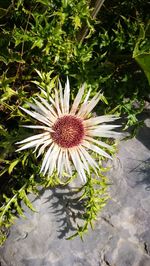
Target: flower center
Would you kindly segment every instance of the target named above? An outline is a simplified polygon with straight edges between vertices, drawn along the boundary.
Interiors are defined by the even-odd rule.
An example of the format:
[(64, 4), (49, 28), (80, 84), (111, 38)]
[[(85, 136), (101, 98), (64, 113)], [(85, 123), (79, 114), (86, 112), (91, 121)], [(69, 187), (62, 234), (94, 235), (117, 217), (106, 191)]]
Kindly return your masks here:
[(55, 123), (52, 128), (55, 131), (51, 133), (51, 135), (52, 139), (60, 146), (64, 148), (70, 148), (76, 146), (80, 144), (84, 136), (84, 127), (82, 121), (78, 118), (70, 115), (66, 115), (66, 116), (59, 118)]

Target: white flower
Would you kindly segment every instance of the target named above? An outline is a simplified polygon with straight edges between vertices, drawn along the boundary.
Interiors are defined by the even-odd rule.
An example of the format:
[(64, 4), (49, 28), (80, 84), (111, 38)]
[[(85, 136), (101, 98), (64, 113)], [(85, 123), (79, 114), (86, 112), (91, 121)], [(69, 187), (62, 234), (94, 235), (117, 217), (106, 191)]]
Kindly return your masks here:
[(71, 108), (69, 104), (70, 98), (70, 87), (68, 77), (63, 94), (61, 83), (59, 83), (59, 93), (55, 89), (55, 100), (50, 97), (43, 91), (47, 99), (38, 96), (39, 100), (33, 99), (35, 104), (27, 103), (34, 111), (30, 111), (20, 107), (24, 111), (32, 117), (39, 121), (39, 125), (28, 125), (24, 127), (42, 130), (42, 133), (29, 137), (24, 140), (17, 143), (18, 144), (25, 144), (16, 151), (19, 151), (30, 148), (35, 147), (34, 152), (38, 150), (38, 157), (45, 152), (41, 168), (41, 172), (45, 175), (52, 175), (53, 171), (57, 170), (58, 175), (61, 177), (65, 171), (70, 177), (72, 174), (72, 170), (75, 169), (83, 182), (86, 182), (86, 172), (90, 174), (89, 166), (95, 170), (99, 167), (96, 161), (92, 157), (89, 152), (89, 150), (107, 158), (111, 158), (109, 154), (102, 149), (103, 147), (109, 150), (111, 146), (100, 140), (102, 138), (114, 138), (118, 137), (120, 133), (111, 131), (119, 125), (104, 124), (107, 122), (111, 122), (119, 118), (114, 115), (108, 115), (93, 117), (91, 117), (91, 112), (99, 101), (101, 95), (99, 91), (89, 102), (90, 91), (82, 103), (81, 105), (80, 105), (84, 92), (84, 84), (80, 89), (77, 94)]

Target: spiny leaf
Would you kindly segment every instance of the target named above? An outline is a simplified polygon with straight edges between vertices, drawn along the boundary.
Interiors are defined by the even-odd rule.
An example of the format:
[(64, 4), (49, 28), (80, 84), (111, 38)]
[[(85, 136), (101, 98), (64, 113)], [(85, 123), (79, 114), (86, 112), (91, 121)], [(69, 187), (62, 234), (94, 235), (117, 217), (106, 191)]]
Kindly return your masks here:
[(5, 90), (4, 94), (2, 94), (1, 98), (1, 102), (5, 101), (11, 98), (12, 96), (17, 94), (16, 91), (15, 91), (8, 86), (5, 88)]
[(27, 206), (27, 207), (31, 209), (32, 211), (37, 212), (36, 209), (35, 209), (27, 196), (26, 192), (24, 191), (26, 190), (21, 190), (20, 193), (20, 197), (24, 202)]

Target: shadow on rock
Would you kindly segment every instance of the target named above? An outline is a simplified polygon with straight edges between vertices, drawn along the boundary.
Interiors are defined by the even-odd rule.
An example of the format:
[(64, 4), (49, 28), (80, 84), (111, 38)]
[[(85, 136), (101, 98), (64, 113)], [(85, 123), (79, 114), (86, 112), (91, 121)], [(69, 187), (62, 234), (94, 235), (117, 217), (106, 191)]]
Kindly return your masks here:
[(137, 138), (143, 145), (147, 147), (147, 149), (150, 149), (150, 114), (148, 113), (144, 113), (139, 116), (139, 120), (143, 120), (144, 121), (145, 119), (145, 122), (143, 126), (139, 129), (139, 134), (138, 132)]
[(146, 185), (146, 190), (150, 191), (150, 158), (142, 162), (139, 168), (138, 167), (138, 172), (142, 175), (140, 176), (144, 176), (142, 177), (144, 178), (139, 181), (137, 181), (137, 185), (141, 185), (142, 184)]
[(58, 233), (59, 233), (58, 238), (64, 238), (69, 232), (74, 233), (75, 230), (76, 232), (77, 226), (77, 222), (81, 221), (83, 219), (84, 207), (84, 202), (83, 200), (79, 201), (81, 195), (76, 191), (71, 190), (68, 185), (64, 188), (55, 188), (51, 189), (52, 193), (50, 196), (46, 197), (46, 199), (45, 203), (50, 202), (50, 208), (52, 213), (54, 213), (57, 218), (56, 222), (58, 223), (58, 228), (59, 226)]
[(139, 180), (136, 180), (136, 185), (146, 185), (146, 190), (150, 191), (150, 158), (146, 159), (148, 160), (139, 160), (139, 164), (129, 172), (131, 173), (133, 172), (138, 174), (138, 176), (143, 177)]
[(138, 137), (137, 135), (138, 140), (144, 144), (149, 150), (150, 148), (150, 128), (145, 125), (143, 127), (139, 132)]
[(37, 258), (39, 259), (23, 259), (22, 262), (23, 264), (21, 265), (28, 266), (50, 266), (50, 261), (46, 261), (45, 259), (41, 259)]

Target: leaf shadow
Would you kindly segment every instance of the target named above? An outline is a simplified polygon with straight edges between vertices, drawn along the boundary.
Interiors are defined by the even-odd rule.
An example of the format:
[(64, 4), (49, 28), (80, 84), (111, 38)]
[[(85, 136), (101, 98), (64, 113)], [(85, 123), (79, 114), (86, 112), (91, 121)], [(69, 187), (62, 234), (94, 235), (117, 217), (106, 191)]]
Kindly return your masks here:
[[(150, 133), (150, 128), (148, 124), (144, 123), (144, 125), (140, 128), (138, 133), (137, 138), (146, 148), (150, 150), (150, 137), (149, 139)], [(147, 121), (150, 117), (150, 113), (144, 113), (140, 114), (138, 118), (139, 118), (139, 120), (145, 121), (147, 118)]]
[(50, 214), (51, 212), (56, 217), (56, 221), (58, 229), (57, 231), (58, 233), (58, 238), (61, 239), (69, 236), (67, 235), (70, 234), (74, 234), (77, 229), (77, 224), (82, 222), (83, 220), (83, 215), (85, 211), (84, 206), (85, 201), (84, 199), (80, 200), (81, 195), (82, 194), (75, 189), (77, 188), (72, 188), (68, 185), (64, 186), (66, 187), (59, 186), (54, 188), (50, 188), (51, 191), (50, 195), (43, 197), (45, 192), (49, 189), (46, 189), (42, 188), (39, 193), (39, 196), (34, 199), (34, 201), (38, 198), (44, 197), (44, 203), (42, 204), (48, 204), (48, 209)]
[(139, 164), (130, 171), (129, 173), (132, 173), (133, 172), (140, 176), (141, 176), (143, 177), (139, 180), (136, 180), (135, 184), (138, 185), (146, 185), (145, 189), (148, 191), (150, 191), (150, 158), (149, 158), (145, 160), (139, 160)]
[(30, 259), (22, 259), (22, 262), (24, 266), (31, 266), (29, 265), (35, 266), (39, 265), (40, 266), (40, 265), (49, 266), (50, 265), (50, 261), (47, 261), (44, 257), (44, 259), (35, 258), (37, 259), (32, 258)]

